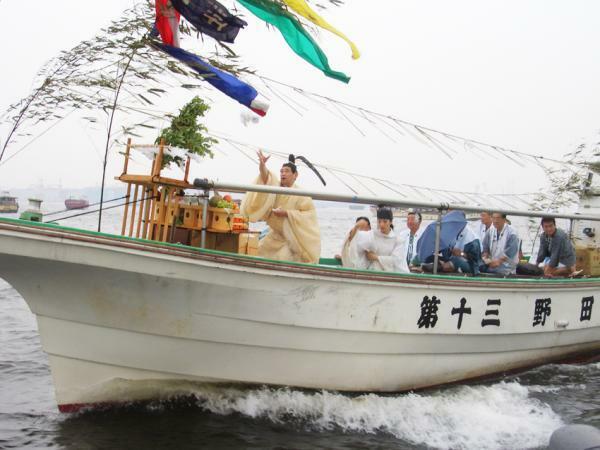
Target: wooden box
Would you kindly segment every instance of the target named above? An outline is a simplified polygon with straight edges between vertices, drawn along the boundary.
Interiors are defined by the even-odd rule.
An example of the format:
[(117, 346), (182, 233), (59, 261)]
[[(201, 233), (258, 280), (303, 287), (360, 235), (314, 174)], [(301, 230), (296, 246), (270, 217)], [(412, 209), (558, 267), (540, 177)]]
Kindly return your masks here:
[[(177, 243), (186, 245), (190, 245), (190, 239), (191, 231), (187, 229), (180, 227), (176, 227), (170, 240), (171, 243)], [(171, 228), (169, 228), (169, 233), (171, 233)], [(171, 236), (171, 234), (168, 235)]]
[[(258, 251), (259, 233), (220, 233), (207, 231), (206, 236), (206, 248), (209, 249), (241, 254), (257, 255)], [(196, 230), (191, 230), (190, 245), (200, 248), (201, 242), (201, 232)]]
[(600, 249), (593, 248), (577, 247), (576, 250), (576, 265), (577, 269), (581, 269), (585, 275), (596, 276), (600, 276)]
[[(206, 231), (206, 236), (205, 249), (216, 250), (233, 253), (238, 253), (238, 234)], [(190, 245), (196, 247), (201, 247), (201, 231), (193, 230), (191, 234), (191, 238)]]
[(238, 243), (238, 253), (241, 254), (254, 255), (255, 257), (258, 253), (259, 233), (240, 233)]
[(190, 229), (202, 229), (202, 206), (196, 205), (182, 205), (181, 208), (183, 211), (183, 227)]
[(232, 230), (233, 224), (233, 218), (234, 214), (231, 210), (220, 208), (209, 207), (208, 212), (208, 224), (207, 228), (214, 230), (228, 232)]
[(157, 223), (160, 219), (162, 217), (162, 213), (164, 209), (166, 206), (163, 202), (157, 201), (154, 206), (154, 222)]

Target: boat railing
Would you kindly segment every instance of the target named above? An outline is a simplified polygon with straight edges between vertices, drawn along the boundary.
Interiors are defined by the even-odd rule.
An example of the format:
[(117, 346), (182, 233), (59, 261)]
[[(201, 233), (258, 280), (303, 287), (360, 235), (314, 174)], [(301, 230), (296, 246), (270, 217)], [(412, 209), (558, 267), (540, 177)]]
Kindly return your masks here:
[[(431, 208), (443, 213), (452, 210), (461, 210), (465, 212), (480, 212), (486, 210), (486, 207), (452, 203), (440, 203), (392, 197), (354, 195), (337, 193), (330, 193), (301, 189), (292, 189), (284, 187), (249, 184), (230, 183), (203, 179), (195, 179), (194, 187), (204, 190), (215, 190), (240, 193), (249, 192), (256, 192), (310, 197), (315, 200), (373, 205), (380, 205), (409, 208)], [(583, 220), (600, 221), (600, 215), (592, 215), (557, 213), (552, 213), (544, 211), (504, 209), (494, 208), (494, 211), (514, 216), (531, 217), (541, 217), (546, 216), (574, 220)]]
[[(331, 193), (301, 189), (292, 189), (283, 187), (249, 184), (243, 184), (212, 181), (205, 179), (195, 179), (194, 186), (204, 191), (204, 198), (207, 199), (210, 190), (215, 190), (241, 193), (246, 192), (253, 192), (310, 197), (315, 200), (373, 205), (384, 205), (392, 207), (415, 208), (425, 208), (437, 210), (434, 258), (433, 273), (437, 273), (439, 253), (442, 216), (450, 210), (461, 210), (465, 212), (481, 212), (485, 208), (470, 205), (450, 203), (441, 203), (418, 201), (403, 198), (387, 197), (379, 197)], [(495, 208), (494, 211), (514, 216), (529, 217), (537, 217), (550, 216), (569, 220), (569, 235), (572, 234), (574, 220), (600, 221), (600, 216), (594, 215), (550, 213), (544, 211), (526, 210), (500, 209)]]
[[(128, 173), (128, 164), (130, 149), (138, 147), (128, 140), (123, 171), (117, 179), (128, 184), (127, 195), (128, 201), (125, 207), (122, 226), (122, 234), (154, 240), (165, 241), (173, 238), (177, 227), (177, 217), (181, 208), (189, 208), (185, 211), (186, 216), (192, 214), (192, 224), (186, 227), (201, 235), (199, 241), (194, 244), (206, 249), (209, 217), (209, 200), (211, 191), (238, 193), (252, 192), (310, 197), (314, 200), (370, 205), (385, 205), (390, 207), (411, 208), (425, 208), (436, 212), (436, 230), (433, 271), (437, 273), (442, 218), (445, 213), (451, 210), (460, 210), (466, 213), (478, 213), (487, 208), (477, 205), (440, 202), (428, 202), (397, 197), (356, 195), (262, 185), (233, 183), (197, 178), (192, 184), (188, 180), (190, 160), (186, 161), (184, 178), (180, 180), (163, 177), (161, 173), (163, 156), (166, 146), (162, 143), (158, 145), (150, 175), (133, 175)], [(577, 220), (595, 221), (600, 222), (600, 215), (559, 213), (543, 211), (494, 208), (494, 211), (513, 216), (526, 217), (537, 217), (550, 216), (556, 218), (569, 220), (569, 235), (572, 235), (573, 222)], [(179, 197), (182, 191), (196, 189), (201, 191), (197, 205), (182, 205)], [(136, 210), (137, 202), (141, 202), (140, 208)], [(127, 206), (132, 203), (131, 212)], [(129, 199), (133, 192), (133, 200)]]

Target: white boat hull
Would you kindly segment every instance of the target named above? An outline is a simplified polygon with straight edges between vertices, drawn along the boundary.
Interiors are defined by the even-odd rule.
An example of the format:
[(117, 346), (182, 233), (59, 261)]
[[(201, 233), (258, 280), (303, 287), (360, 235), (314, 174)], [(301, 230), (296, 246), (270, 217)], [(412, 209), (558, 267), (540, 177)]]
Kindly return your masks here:
[[(243, 258), (62, 230), (0, 222), (0, 274), (19, 291), (36, 315), (43, 347), (48, 354), (59, 407), (66, 411), (85, 404), (150, 399), (184, 393), (186, 382), (254, 383), (349, 391), (404, 391), (480, 377), (600, 351), (600, 304), (589, 306), (589, 297), (600, 298), (600, 280), (555, 281), (539, 280), (456, 279), (422, 275), (386, 275), (304, 265), (278, 264), (254, 258)], [(424, 320), (423, 298), (439, 298), (436, 323)], [(535, 306), (538, 299), (551, 299), (545, 314), (536, 314)], [(461, 299), (465, 299), (461, 324), (458, 328)]]

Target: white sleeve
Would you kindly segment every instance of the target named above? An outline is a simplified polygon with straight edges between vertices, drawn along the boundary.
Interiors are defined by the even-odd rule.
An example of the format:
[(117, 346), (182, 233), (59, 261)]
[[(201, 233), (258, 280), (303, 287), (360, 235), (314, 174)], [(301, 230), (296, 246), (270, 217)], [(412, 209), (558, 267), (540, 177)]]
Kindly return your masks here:
[(374, 239), (372, 231), (358, 231), (352, 241), (356, 241), (356, 245), (359, 252), (374, 251), (375, 246), (374, 245)]
[(406, 260), (406, 241), (400, 238), (397, 239), (391, 255), (387, 256), (379, 256), (379, 260), (385, 271), (388, 271), (400, 273), (410, 273)]
[[(343, 265), (346, 267), (353, 267), (359, 269), (368, 269), (370, 263), (366, 256), (366, 251), (373, 251), (374, 247), (374, 241), (372, 232), (358, 231), (353, 238), (345, 247), (342, 255)], [(349, 264), (347, 266), (346, 263), (345, 255)]]

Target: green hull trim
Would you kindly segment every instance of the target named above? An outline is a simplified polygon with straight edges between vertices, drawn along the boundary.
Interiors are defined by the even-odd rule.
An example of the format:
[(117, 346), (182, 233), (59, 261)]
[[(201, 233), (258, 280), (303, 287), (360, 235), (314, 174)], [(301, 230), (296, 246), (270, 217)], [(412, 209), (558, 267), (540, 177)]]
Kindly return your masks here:
[(19, 220), (42, 223), (43, 215), (40, 213), (28, 211), (25, 211), (20, 215)]

